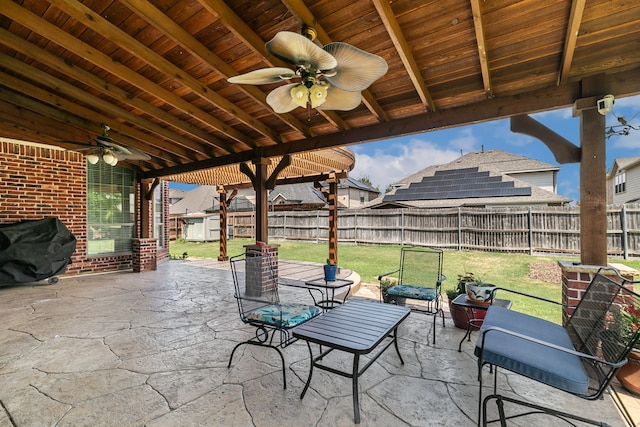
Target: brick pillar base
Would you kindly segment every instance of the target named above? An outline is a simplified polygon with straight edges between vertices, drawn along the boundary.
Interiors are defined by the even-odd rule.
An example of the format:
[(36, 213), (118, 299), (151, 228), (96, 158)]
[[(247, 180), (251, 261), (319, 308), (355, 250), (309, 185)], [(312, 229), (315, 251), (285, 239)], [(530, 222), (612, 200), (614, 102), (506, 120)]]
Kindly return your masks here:
[(132, 266), (134, 272), (143, 272), (157, 269), (157, 238), (134, 238), (132, 241), (132, 248), (133, 252), (132, 257)]
[[(558, 262), (562, 272), (562, 302), (575, 307), (580, 301), (582, 297), (593, 277), (602, 266), (585, 265), (575, 262), (563, 261)], [(615, 263), (611, 263), (607, 266), (616, 268), (623, 278), (633, 281), (634, 276), (640, 274), (638, 271), (622, 264)], [(563, 307), (562, 322), (565, 326), (574, 310), (571, 308)], [(613, 280), (617, 282), (617, 276), (613, 275), (608, 271), (603, 272)]]
[[(278, 286), (278, 249), (279, 245), (245, 245), (246, 257), (246, 268), (245, 291), (247, 296), (260, 296), (264, 292), (274, 289)], [(268, 257), (261, 255), (269, 255)]]

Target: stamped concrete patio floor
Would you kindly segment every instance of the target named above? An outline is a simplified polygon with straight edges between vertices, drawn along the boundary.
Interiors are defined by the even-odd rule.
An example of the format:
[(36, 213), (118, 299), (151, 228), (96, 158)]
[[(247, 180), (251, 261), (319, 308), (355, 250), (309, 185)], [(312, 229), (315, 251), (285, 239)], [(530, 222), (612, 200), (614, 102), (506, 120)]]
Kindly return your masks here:
[[(309, 370), (308, 349), (300, 341), (285, 349), (288, 388), (283, 390), (279, 356), (272, 350), (242, 346), (231, 368), (226, 367), (233, 346), (254, 333), (239, 320), (228, 263), (191, 259), (160, 263), (157, 271), (137, 274), (128, 272), (65, 278), (54, 285), (24, 285), (0, 287), (0, 426), (353, 426), (353, 411), (350, 379), (315, 370), (311, 386), (303, 401), (299, 397)], [(478, 391), (476, 360), (472, 352), (473, 343), (465, 343), (461, 354), (456, 350), (464, 331), (454, 328), (449, 318), (445, 329), (438, 325), (436, 346), (431, 345), (432, 318), (414, 313), (400, 326), (400, 350), (406, 363), (402, 366), (392, 348), (383, 354), (360, 379), (361, 426), (472, 426), (476, 424)], [(615, 426), (625, 425), (610, 396), (595, 402), (580, 400), (501, 371), (498, 388), (540, 402), (603, 420)], [(305, 290), (282, 286), (281, 299), (311, 301)], [(530, 417), (509, 425), (564, 425), (553, 419)], [(349, 368), (349, 358), (331, 354), (332, 362)]]

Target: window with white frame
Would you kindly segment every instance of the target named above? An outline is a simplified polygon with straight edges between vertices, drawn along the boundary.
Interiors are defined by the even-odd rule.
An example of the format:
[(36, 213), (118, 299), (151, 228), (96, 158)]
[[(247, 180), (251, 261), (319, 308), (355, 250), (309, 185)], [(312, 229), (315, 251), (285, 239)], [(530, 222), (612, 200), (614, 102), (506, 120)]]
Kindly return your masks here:
[(614, 178), (614, 188), (615, 194), (617, 194), (622, 193), (626, 191), (626, 173), (623, 171), (619, 172), (618, 172)]
[(153, 235), (157, 240), (157, 248), (164, 248), (165, 243), (164, 238), (164, 221), (165, 217), (164, 212), (164, 193), (163, 188), (165, 187), (161, 184), (155, 187), (154, 194), (153, 219)]
[(95, 166), (87, 162), (87, 255), (95, 255), (125, 253), (132, 253), (132, 239), (134, 235), (135, 213), (135, 172), (129, 169), (117, 166), (111, 166), (99, 161)]

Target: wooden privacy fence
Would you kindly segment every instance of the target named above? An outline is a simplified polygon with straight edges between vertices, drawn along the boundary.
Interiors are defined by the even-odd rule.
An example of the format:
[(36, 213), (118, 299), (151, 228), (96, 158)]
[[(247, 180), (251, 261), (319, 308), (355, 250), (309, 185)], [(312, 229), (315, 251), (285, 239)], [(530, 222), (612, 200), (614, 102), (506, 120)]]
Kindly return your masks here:
[[(498, 208), (390, 209), (385, 210), (355, 209), (339, 211), (338, 228), (338, 240), (343, 243), (370, 244), (426, 245), (447, 249), (562, 254), (580, 254), (580, 208), (576, 206), (563, 207), (520, 207)], [(268, 213), (269, 239), (282, 240), (328, 241), (328, 216), (326, 211), (282, 211)], [(608, 255), (626, 258), (640, 256), (640, 204), (608, 205), (607, 212), (607, 239)], [(253, 238), (255, 219), (254, 213), (233, 213), (231, 236)]]

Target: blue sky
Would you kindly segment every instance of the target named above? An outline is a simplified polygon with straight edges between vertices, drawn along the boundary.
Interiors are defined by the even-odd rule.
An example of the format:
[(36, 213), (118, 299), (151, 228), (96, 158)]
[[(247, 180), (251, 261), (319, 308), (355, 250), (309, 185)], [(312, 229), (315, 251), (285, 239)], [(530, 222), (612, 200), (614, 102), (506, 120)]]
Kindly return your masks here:
[[(507, 119), (385, 140), (377, 142), (348, 146), (357, 155), (354, 170), (349, 174), (356, 179), (367, 175), (372, 183), (383, 191), (390, 184), (431, 165), (447, 163), (465, 154), (482, 150), (497, 149), (531, 158), (559, 166), (558, 181), (558, 193), (574, 200), (579, 200), (579, 164), (558, 164), (549, 149), (539, 140), (522, 134), (512, 133), (509, 128), (509, 120)], [(572, 109), (561, 109), (532, 115), (537, 120), (575, 144), (579, 146), (579, 118), (572, 117)], [(614, 158), (640, 156), (640, 131), (633, 131), (627, 136), (614, 136), (607, 140), (607, 170), (611, 167)], [(613, 112), (607, 115), (607, 126), (617, 124), (616, 116), (623, 116), (636, 127), (640, 127), (640, 95), (616, 100), (613, 108)]]
[[(367, 176), (374, 185), (383, 190), (389, 185), (431, 165), (447, 163), (464, 154), (482, 150), (497, 149), (524, 156), (559, 166), (558, 181), (558, 194), (579, 201), (579, 164), (558, 164), (549, 149), (539, 140), (522, 134), (512, 133), (509, 128), (509, 119), (496, 121), (483, 123), (374, 142), (348, 146), (356, 155), (355, 167), (349, 175), (357, 179)], [(572, 117), (572, 109), (568, 108), (532, 115), (537, 120), (575, 144), (579, 146), (579, 118)], [(607, 170), (611, 167), (614, 158), (640, 156), (640, 131), (633, 131), (627, 136), (614, 136), (607, 140)], [(616, 99), (612, 113), (607, 115), (607, 126), (618, 124), (616, 116), (623, 116), (636, 127), (640, 127), (640, 96)], [(170, 187), (188, 189), (194, 187), (172, 183)]]

